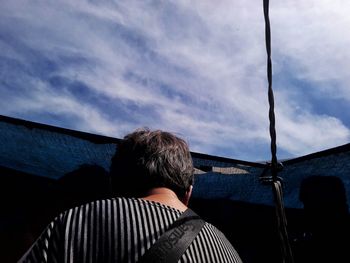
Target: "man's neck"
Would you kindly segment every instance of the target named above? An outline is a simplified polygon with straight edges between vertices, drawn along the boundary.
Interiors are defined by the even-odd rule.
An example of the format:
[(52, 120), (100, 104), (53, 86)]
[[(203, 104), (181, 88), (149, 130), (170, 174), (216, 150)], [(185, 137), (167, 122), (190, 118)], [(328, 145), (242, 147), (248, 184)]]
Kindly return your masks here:
[(167, 188), (163, 187), (158, 187), (160, 188), (154, 188), (148, 192), (146, 196), (141, 199), (158, 202), (164, 205), (166, 205), (172, 207), (181, 211), (186, 211), (187, 207), (184, 203), (180, 201), (175, 193), (171, 190)]

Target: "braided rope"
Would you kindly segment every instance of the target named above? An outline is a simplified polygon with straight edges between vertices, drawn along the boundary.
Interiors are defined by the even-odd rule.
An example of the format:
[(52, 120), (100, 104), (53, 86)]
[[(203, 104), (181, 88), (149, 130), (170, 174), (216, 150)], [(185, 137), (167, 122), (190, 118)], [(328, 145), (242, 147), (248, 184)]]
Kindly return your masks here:
[(275, 127), (274, 100), (272, 85), (272, 72), (271, 49), (271, 35), (269, 15), (269, 0), (263, 0), (263, 4), (265, 23), (265, 37), (266, 41), (267, 61), (267, 68), (268, 90), (269, 112), (270, 131), (271, 145), (271, 179), (275, 202), (276, 208), (276, 212), (279, 235), (281, 241), (281, 245), (283, 260), (284, 263), (292, 263), (294, 262), (291, 248), (288, 236), (287, 227), (287, 221), (285, 213), (281, 180), (277, 175), (278, 171), (281, 166), (278, 162), (277, 159), (276, 132)]

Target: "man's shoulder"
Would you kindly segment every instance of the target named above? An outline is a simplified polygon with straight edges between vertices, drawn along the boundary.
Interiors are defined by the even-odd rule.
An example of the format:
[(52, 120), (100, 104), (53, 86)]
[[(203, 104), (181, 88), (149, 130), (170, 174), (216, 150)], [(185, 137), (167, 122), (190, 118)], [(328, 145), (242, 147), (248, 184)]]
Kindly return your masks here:
[(199, 234), (209, 243), (212, 243), (210, 244), (216, 246), (219, 244), (223, 244), (229, 249), (233, 248), (231, 242), (230, 242), (222, 231), (212, 224), (206, 221), (202, 229)]
[(227, 239), (226, 238), (226, 237), (222, 231), (217, 228), (217, 227), (210, 223), (206, 221), (205, 222), (205, 223), (203, 227), (204, 230), (214, 234), (221, 238)]
[(117, 204), (121, 202), (129, 202), (132, 200), (134, 200), (134, 198), (116, 197), (112, 197), (110, 198), (98, 199), (86, 202), (72, 207), (65, 210), (64, 212), (73, 211), (71, 210), (76, 210), (93, 207), (97, 207), (101, 206), (102, 207), (108, 204), (113, 204), (113, 203)]
[(152, 211), (166, 211), (167, 213), (171, 213), (179, 215), (180, 211), (176, 209), (160, 203), (152, 201), (145, 200), (140, 198), (126, 197), (112, 197), (114, 198), (109, 198), (96, 200), (85, 203), (71, 208), (66, 210), (59, 215), (59, 217), (66, 216), (69, 214), (75, 215), (84, 211), (89, 211), (93, 210), (96, 214), (106, 210), (110, 211), (113, 210), (117, 210), (122, 209), (125, 213), (125, 211), (130, 209), (135, 210), (140, 210), (145, 209), (149, 210), (150, 206)]
[[(203, 257), (208, 259), (209, 262), (230, 262), (235, 263), (242, 262), (237, 252), (230, 242), (226, 237), (222, 231), (212, 224), (206, 221), (203, 227), (194, 241), (192, 245), (195, 249), (195, 247), (201, 247), (204, 251)], [(190, 250), (186, 253), (190, 254)], [(197, 253), (202, 253), (201, 251)]]

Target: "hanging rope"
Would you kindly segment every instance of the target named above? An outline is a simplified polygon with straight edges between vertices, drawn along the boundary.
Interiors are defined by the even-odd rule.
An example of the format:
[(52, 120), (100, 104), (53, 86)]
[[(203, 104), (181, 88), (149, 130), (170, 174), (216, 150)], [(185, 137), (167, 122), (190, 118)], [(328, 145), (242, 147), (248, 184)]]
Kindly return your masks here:
[[(268, 86), (268, 90), (269, 112), (270, 129), (271, 145), (271, 150), (272, 158), (271, 162), (272, 170), (276, 170), (277, 165), (276, 146), (276, 136), (275, 125), (274, 102), (274, 98), (272, 86), (272, 72), (271, 49), (271, 35), (269, 15), (269, 0), (264, 0), (264, 7), (265, 29), (266, 48), (267, 54), (267, 72)], [(272, 173), (272, 177), (277, 177), (277, 173)]]
[[(278, 177), (278, 172), (283, 166), (277, 160), (276, 132), (275, 127), (274, 100), (272, 85), (272, 72), (271, 49), (271, 35), (269, 15), (269, 0), (263, 0), (263, 4), (265, 23), (265, 37), (266, 41), (267, 61), (267, 68), (268, 90), (269, 112), (270, 131), (271, 145), (271, 156), (272, 154), (271, 162), (267, 168), (271, 171), (271, 176), (267, 178), (264, 174), (268, 171), (266, 168), (261, 178), (267, 182), (272, 183), (272, 189), (274, 194), (274, 198), (276, 207), (276, 211), (278, 230), (281, 243), (282, 254), (284, 263), (292, 263), (294, 262), (287, 231), (287, 223), (284, 206), (283, 197), (281, 178)], [(268, 181), (265, 179), (268, 178)]]

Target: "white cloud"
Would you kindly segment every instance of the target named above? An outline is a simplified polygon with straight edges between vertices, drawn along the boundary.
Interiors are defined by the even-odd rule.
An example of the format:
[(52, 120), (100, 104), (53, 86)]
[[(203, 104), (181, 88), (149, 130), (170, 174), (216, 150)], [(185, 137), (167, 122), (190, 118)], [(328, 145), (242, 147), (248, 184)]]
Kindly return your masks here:
[(347, 72), (350, 67), (350, 35), (346, 33), (350, 27), (350, 19), (349, 15), (350, 7), (350, 2), (343, 0), (317, 0), (312, 1), (300, 1), (276, 2), (274, 7), (271, 11), (273, 31), (275, 43), (274, 47), (277, 54), (285, 56), (289, 61), (297, 66), (293, 74), (297, 78), (311, 82), (315, 82), (317, 91), (325, 94), (330, 97), (350, 99), (350, 90), (347, 85), (350, 81), (350, 74)]
[[(184, 135), (196, 151), (221, 155), (216, 149), (247, 145), (264, 144), (269, 147), (265, 41), (264, 36), (264, 25), (261, 1), (174, 1), (153, 3), (145, 1), (133, 1), (117, 2), (101, 1), (96, 4), (83, 1), (49, 1), (23, 4), (16, 1), (7, 1), (0, 12), (5, 29), (16, 40), (31, 50), (40, 53), (43, 59), (51, 60), (61, 66), (48, 72), (46, 77), (59, 77), (87, 84), (88, 88), (102, 96), (113, 98), (125, 108), (131, 102), (140, 107), (136, 122), (128, 122), (117, 117), (113, 119), (104, 109), (66, 93), (58, 92), (44, 80), (39, 80), (37, 85), (43, 90), (32, 89), (32, 96), (13, 98), (17, 103), (2, 105), (1, 111), (15, 115), (22, 111), (37, 112), (44, 111), (73, 116), (81, 121), (69, 124), (73, 128), (119, 137), (137, 126), (147, 126), (167, 129)], [(341, 29), (350, 25), (345, 6), (350, 6), (343, 1), (312, 1), (304, 2), (300, 0), (280, 3), (270, 3), (272, 26), (274, 71), (282, 75), (284, 70), (281, 57), (293, 63), (295, 78), (317, 84), (321, 92), (330, 93), (329, 88), (337, 89), (334, 94), (350, 99), (350, 92), (346, 85), (350, 78), (347, 72), (350, 54), (345, 47), (349, 45), (350, 39)], [(297, 101), (293, 101), (275, 86), (279, 101), (276, 105), (278, 142), (280, 147), (291, 155), (299, 155), (345, 143), (350, 140), (349, 129), (336, 117), (311, 113), (307, 107), (296, 109)], [(6, 52), (6, 56), (35, 68), (37, 63), (26, 53), (20, 54), (13, 50)], [(251, 159), (269, 159), (251, 151)], [(305, 103), (313, 103), (301, 94), (295, 94), (294, 98), (303, 98)], [(337, 83), (330, 88), (321, 83)], [(152, 111), (141, 111), (151, 107)], [(83, 62), (76, 62), (78, 58)]]
[(307, 112), (303, 112), (297, 115), (287, 106), (282, 106), (277, 112), (276, 116), (278, 120), (277, 125), (279, 146), (297, 156), (306, 154), (337, 146), (349, 141), (350, 137), (350, 131), (343, 123), (336, 118), (324, 115), (313, 115)]

